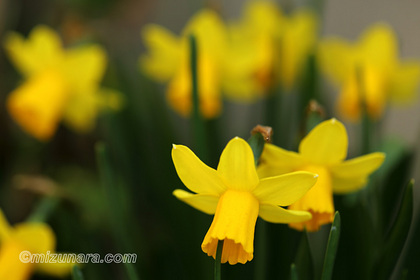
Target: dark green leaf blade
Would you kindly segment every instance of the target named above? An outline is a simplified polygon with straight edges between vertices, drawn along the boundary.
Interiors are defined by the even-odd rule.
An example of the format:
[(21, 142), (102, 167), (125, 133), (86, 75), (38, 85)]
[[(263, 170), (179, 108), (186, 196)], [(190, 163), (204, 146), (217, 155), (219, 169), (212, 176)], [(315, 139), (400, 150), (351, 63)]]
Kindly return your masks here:
[(334, 218), (333, 224), (332, 224), (328, 241), (328, 243), (325, 256), (324, 261), (323, 271), (321, 277), (322, 280), (327, 280), (331, 279), (333, 271), (335, 259), (339, 241), (340, 236), (341, 224), (341, 220), (340, 215), (338, 211), (336, 211)]

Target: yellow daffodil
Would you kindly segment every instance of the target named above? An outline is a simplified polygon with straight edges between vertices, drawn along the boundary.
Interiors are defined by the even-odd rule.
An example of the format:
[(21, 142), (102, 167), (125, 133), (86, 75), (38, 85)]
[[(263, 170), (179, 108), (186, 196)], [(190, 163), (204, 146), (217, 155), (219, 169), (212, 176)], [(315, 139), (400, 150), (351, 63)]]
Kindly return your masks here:
[(62, 120), (73, 129), (78, 132), (84, 132), (93, 128), (95, 119), (99, 110), (103, 108), (119, 108), (121, 101), (118, 93), (114, 91), (106, 91), (105, 95), (99, 87), (99, 83), (104, 73), (106, 62), (106, 56), (104, 51), (100, 46), (91, 44), (81, 46), (66, 50), (62, 46), (61, 40), (53, 30), (46, 26), (37, 26), (32, 31), (27, 39), (16, 33), (11, 33), (6, 37), (5, 48), (12, 62), (25, 78), (24, 83), (11, 93), (7, 101), (7, 108), (14, 120), (28, 133), (42, 141), (48, 140), (55, 132), (59, 123)]
[(198, 52), (197, 63), (198, 67), (199, 99), (200, 110), (203, 116), (207, 118), (215, 118), (221, 111), (220, 83), (223, 58), (226, 46), (226, 31), (223, 23), (217, 14), (213, 11), (205, 9), (193, 16), (184, 29), (181, 36), (177, 37), (168, 30), (158, 25), (148, 25), (143, 30), (142, 35), (149, 52), (140, 58), (140, 65), (144, 72), (156, 80), (169, 83), (166, 95), (168, 102), (175, 111), (184, 116), (189, 116), (192, 110), (192, 89), (190, 58), (190, 49), (189, 36), (194, 35), (196, 39)]
[[(243, 35), (235, 35), (242, 41), (236, 45), (242, 45), (242, 48), (248, 48), (248, 54), (242, 58), (248, 60), (247, 66), (252, 68), (252, 77), (249, 78), (255, 82), (253, 86), (248, 86), (249, 91), (259, 92), (263, 93), (278, 80), (284, 89), (289, 90), (294, 86), (298, 77), (301, 73), (307, 58), (314, 47), (317, 34), (317, 20), (315, 15), (311, 12), (307, 10), (299, 10), (289, 16), (284, 15), (276, 3), (269, 1), (252, 1), (245, 7), (243, 18), (230, 33), (238, 33)], [(233, 47), (233, 52), (237, 49)], [(235, 38), (233, 34), (231, 37)]]
[(18, 224), (13, 227), (9, 225), (2, 211), (0, 209), (0, 279), (17, 280), (23, 280), (30, 279), (32, 274), (37, 272), (56, 277), (63, 277), (70, 274), (73, 263), (38, 261), (30, 262), (30, 254), (42, 254), (46, 256), (53, 254), (55, 247), (55, 237), (53, 231), (47, 224), (41, 223), (24, 223)]
[(319, 60), (322, 69), (340, 89), (337, 105), (337, 111), (349, 120), (358, 121), (364, 105), (370, 118), (377, 119), (381, 117), (388, 102), (399, 103), (406, 103), (413, 100), (420, 81), (420, 62), (415, 60), (399, 61), (397, 38), (392, 29), (387, 24), (376, 24), (365, 31), (356, 43), (351, 43), (339, 38), (326, 39), (319, 45)]
[(271, 144), (266, 144), (261, 157), (258, 172), (260, 177), (263, 178), (294, 171), (307, 171), (317, 173), (319, 177), (317, 182), (313, 188), (307, 192), (303, 198), (290, 205), (288, 209), (297, 210), (305, 210), (312, 213), (312, 219), (308, 221), (290, 224), (291, 227), (301, 230), (305, 228), (309, 231), (317, 231), (321, 225), (332, 222), (334, 214), (333, 193), (342, 194), (356, 191), (362, 188), (366, 185), (368, 176), (380, 167), (386, 156), (382, 153), (377, 152), (362, 156), (349, 160), (344, 160), (347, 156), (348, 143), (348, 139), (346, 130), (342, 123), (335, 119), (331, 119), (323, 122), (316, 126), (301, 142), (299, 146), (299, 152), (288, 151)]
[(217, 170), (211, 168), (206, 165), (187, 147), (180, 145), (174, 145), (172, 151), (172, 157), (178, 175), (186, 187), (197, 194), (193, 194), (180, 189), (174, 190), (174, 196), (193, 207), (207, 214), (216, 214), (202, 244), (202, 250), (210, 256), (215, 257), (218, 241), (223, 239), (222, 263), (228, 262), (231, 264), (242, 263), (252, 260), (253, 256), (253, 244), (255, 225), (258, 216), (269, 222), (278, 223), (303, 222), (311, 218), (309, 212), (288, 210), (278, 206), (287, 206), (296, 201), (306, 193), (315, 183), (317, 175), (303, 171), (263, 179), (259, 179), (256, 170), (253, 153), (247, 142), (237, 136), (228, 143), (221, 155)]

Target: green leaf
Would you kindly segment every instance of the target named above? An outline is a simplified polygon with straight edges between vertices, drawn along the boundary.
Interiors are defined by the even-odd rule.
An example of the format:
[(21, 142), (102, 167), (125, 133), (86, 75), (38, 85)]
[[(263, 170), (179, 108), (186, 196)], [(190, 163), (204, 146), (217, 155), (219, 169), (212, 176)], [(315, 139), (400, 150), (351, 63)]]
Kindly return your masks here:
[(255, 164), (256, 166), (258, 163), (258, 161), (262, 153), (264, 147), (265, 141), (263, 135), (260, 133), (256, 133), (252, 135), (247, 141), (251, 148), (253, 152)]
[(392, 219), (395, 215), (398, 210), (399, 204), (403, 195), (406, 183), (409, 179), (410, 174), (413, 163), (414, 157), (414, 153), (405, 152), (405, 153), (400, 155), (398, 160), (394, 164), (392, 167), (390, 167), (385, 178), (384, 177), (385, 181), (382, 185), (381, 200), (381, 209), (383, 228), (384, 231), (389, 230)]
[(75, 264), (72, 268), (72, 280), (84, 280), (84, 277), (82, 272), (78, 266), (76, 265)]
[(291, 275), (290, 278), (292, 280), (298, 280), (298, 276), (296, 266), (293, 262), (291, 265), (290, 274)]
[(295, 263), (294, 261), (296, 273), (300, 280), (310, 280), (314, 279), (312, 255), (310, 249), (308, 239), (308, 235), (306, 231), (302, 234), (302, 235), (301, 239), (295, 259)]
[(395, 221), (383, 243), (384, 244), (383, 248), (379, 253), (375, 268), (375, 275), (374, 279), (388, 279), (393, 271), (396, 263), (400, 255), (408, 235), (410, 229), (413, 213), (413, 190), (414, 180), (411, 180), (406, 187), (402, 201), (397, 215)]
[(192, 90), (192, 105), (193, 103), (192, 118), (193, 132), (194, 140), (196, 144), (195, 148), (196, 152), (203, 161), (207, 161), (209, 158), (208, 150), (207, 135), (205, 122), (200, 111), (200, 106), (199, 79), (198, 68), (199, 70), (198, 61), (198, 50), (196, 37), (192, 33), (189, 37), (190, 55), (190, 62)]
[(321, 277), (322, 280), (327, 280), (331, 279), (333, 271), (336, 254), (340, 237), (341, 221), (340, 215), (338, 211), (336, 211), (334, 218), (333, 224), (332, 224), (328, 241), (328, 243), (325, 256), (324, 261), (323, 271)]

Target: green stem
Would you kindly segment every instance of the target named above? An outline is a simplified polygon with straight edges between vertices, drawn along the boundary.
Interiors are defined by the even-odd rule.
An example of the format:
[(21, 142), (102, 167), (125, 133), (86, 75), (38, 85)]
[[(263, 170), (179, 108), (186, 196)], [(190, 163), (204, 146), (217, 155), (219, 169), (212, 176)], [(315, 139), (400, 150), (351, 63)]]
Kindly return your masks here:
[(196, 146), (196, 150), (200, 157), (205, 161), (208, 157), (208, 153), (207, 148), (205, 122), (200, 112), (199, 82), (198, 75), (198, 59), (197, 41), (195, 35), (190, 35), (189, 39), (190, 47), (190, 63), (191, 71), (192, 93), (192, 100), (193, 108), (192, 115), (193, 131), (194, 139)]
[(268, 250), (268, 235), (267, 224), (268, 223), (263, 220), (259, 220), (257, 226), (257, 230), (258, 234), (256, 237), (256, 252), (259, 256), (259, 257), (255, 259), (255, 264), (254, 279), (267, 279), (267, 272)]
[(266, 116), (265, 125), (272, 127), (273, 133), (273, 143), (279, 146), (284, 147), (285, 137), (284, 132), (284, 126), (282, 123), (283, 110), (282, 109), (282, 97), (283, 99), (282, 93), (280, 89), (272, 89), (269, 96), (266, 100)]
[(56, 197), (47, 196), (49, 197), (47, 197), (42, 198), (42, 199), (37, 205), (35, 209), (26, 220), (28, 222), (46, 222), (48, 218), (50, 215), (58, 205), (60, 201), (60, 199)]
[[(101, 184), (105, 192), (109, 211), (109, 217), (118, 249), (126, 251), (130, 247), (128, 234), (126, 230), (127, 227), (124, 222), (124, 214), (122, 213), (117, 189), (115, 186), (116, 182), (112, 168), (109, 162), (107, 149), (105, 143), (97, 143), (95, 147), (96, 152), (96, 156), (99, 172)], [(139, 278), (133, 264), (131, 263), (125, 263), (126, 272), (129, 280), (138, 280)]]
[(363, 73), (364, 69), (360, 67), (356, 69), (356, 75), (357, 85), (359, 96), (360, 102), (362, 123), (361, 128), (362, 153), (365, 154), (370, 152), (372, 148), (371, 146), (373, 129), (373, 124), (371, 120), (367, 109), (366, 98), (366, 93), (364, 85), (365, 83)]
[(214, 270), (214, 279), (217, 280), (221, 280), (221, 260), (223, 248), (223, 240), (219, 240), (218, 242), (216, 254)]

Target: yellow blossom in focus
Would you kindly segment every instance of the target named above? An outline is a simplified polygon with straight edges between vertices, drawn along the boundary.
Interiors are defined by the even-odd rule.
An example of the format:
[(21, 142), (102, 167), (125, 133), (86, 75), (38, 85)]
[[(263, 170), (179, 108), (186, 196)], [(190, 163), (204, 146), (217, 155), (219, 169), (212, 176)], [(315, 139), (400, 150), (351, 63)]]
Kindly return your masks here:
[(230, 264), (245, 263), (253, 259), (253, 245), (255, 225), (258, 216), (269, 222), (280, 223), (302, 222), (311, 218), (310, 213), (303, 211), (287, 210), (278, 206), (286, 206), (292, 204), (304, 195), (315, 184), (317, 175), (309, 172), (301, 171), (263, 179), (259, 179), (256, 170), (253, 153), (247, 142), (240, 138), (236, 137), (229, 142), (223, 151), (216, 170), (207, 166), (187, 147), (180, 145), (174, 145), (172, 151), (172, 157), (178, 175), (187, 188), (194, 192), (194, 194), (178, 189), (173, 192), (176, 197), (191, 206), (205, 213), (215, 215), (202, 244), (202, 250), (210, 256), (215, 257), (218, 241), (223, 239), (222, 263), (229, 262)]
[(223, 74), (222, 62), (223, 64), (226, 45), (226, 32), (224, 24), (219, 17), (214, 11), (207, 9), (203, 9), (192, 17), (182, 32), (181, 36), (178, 37), (168, 30), (160, 26), (152, 24), (145, 27), (142, 31), (142, 36), (148, 49), (148, 53), (140, 57), (140, 66), (147, 75), (159, 81), (168, 83), (166, 95), (167, 101), (174, 110), (185, 117), (189, 116), (192, 110), (192, 88), (190, 58), (190, 48), (189, 35), (195, 36), (197, 43), (197, 52), (199, 103), (200, 111), (205, 118), (213, 118), (219, 115), (222, 106), (221, 97), (221, 77)]
[(9, 225), (2, 211), (0, 209), (0, 279), (17, 280), (25, 280), (30, 279), (32, 274), (36, 272), (56, 277), (64, 277), (70, 274), (73, 263), (68, 263), (30, 262), (30, 255), (23, 251), (27, 251), (31, 254), (39, 254), (50, 255), (54, 253), (55, 245), (55, 236), (52, 230), (47, 224), (41, 223), (24, 223), (18, 224), (13, 227)]
[(249, 73), (248, 82), (239, 87), (239, 83), (231, 84), (228, 94), (239, 99), (246, 100), (262, 94), (266, 94), (268, 89), (278, 82), (286, 90), (292, 89), (303, 70), (308, 57), (314, 48), (317, 35), (317, 19), (314, 13), (308, 10), (299, 10), (290, 15), (283, 14), (277, 4), (271, 1), (250, 1), (244, 10), (242, 19), (237, 23), (232, 24), (230, 30), (230, 38), (235, 46), (231, 47), (232, 57), (236, 52), (242, 58), (232, 60), (229, 64), (232, 69), (236, 65), (243, 73)]
[(318, 54), (321, 68), (336, 85), (340, 90), (337, 105), (337, 110), (344, 117), (355, 122), (360, 119), (364, 105), (370, 118), (377, 119), (382, 116), (388, 102), (402, 104), (412, 101), (415, 96), (420, 80), (420, 61), (416, 60), (399, 61), (398, 54), (398, 43), (394, 31), (387, 24), (376, 24), (365, 31), (356, 43), (351, 43), (339, 38), (332, 38), (326, 39), (320, 43)]
[(9, 95), (7, 102), (7, 109), (14, 120), (28, 133), (40, 140), (45, 141), (53, 136), (61, 120), (75, 131), (80, 132), (85, 132), (92, 129), (99, 110), (106, 108), (119, 108), (121, 104), (121, 98), (118, 92), (109, 91), (104, 95), (98, 84), (103, 76), (106, 64), (106, 56), (104, 50), (98, 45), (88, 44), (65, 50), (58, 35), (49, 27), (40, 25), (34, 28), (27, 39), (16, 33), (10, 33), (5, 39), (5, 49), (13, 64), (25, 78), (22, 84)]
[(260, 159), (260, 164), (258, 168), (258, 173), (261, 178), (283, 174), (294, 171), (307, 171), (319, 174), (318, 180), (314, 187), (310, 190), (299, 200), (290, 205), (288, 209), (297, 210), (304, 210), (312, 213), (312, 219), (305, 222), (293, 223), (288, 224), (293, 228), (303, 230), (314, 231), (318, 230), (321, 225), (333, 222), (334, 212), (333, 193), (342, 194), (356, 191), (364, 187), (367, 183), (368, 176), (380, 167), (386, 156), (382, 153), (372, 153), (349, 160), (344, 160), (347, 156), (348, 142), (348, 138), (346, 130), (343, 124), (334, 118), (323, 122), (318, 125), (301, 141), (298, 152), (288, 151), (271, 144), (266, 144)]

